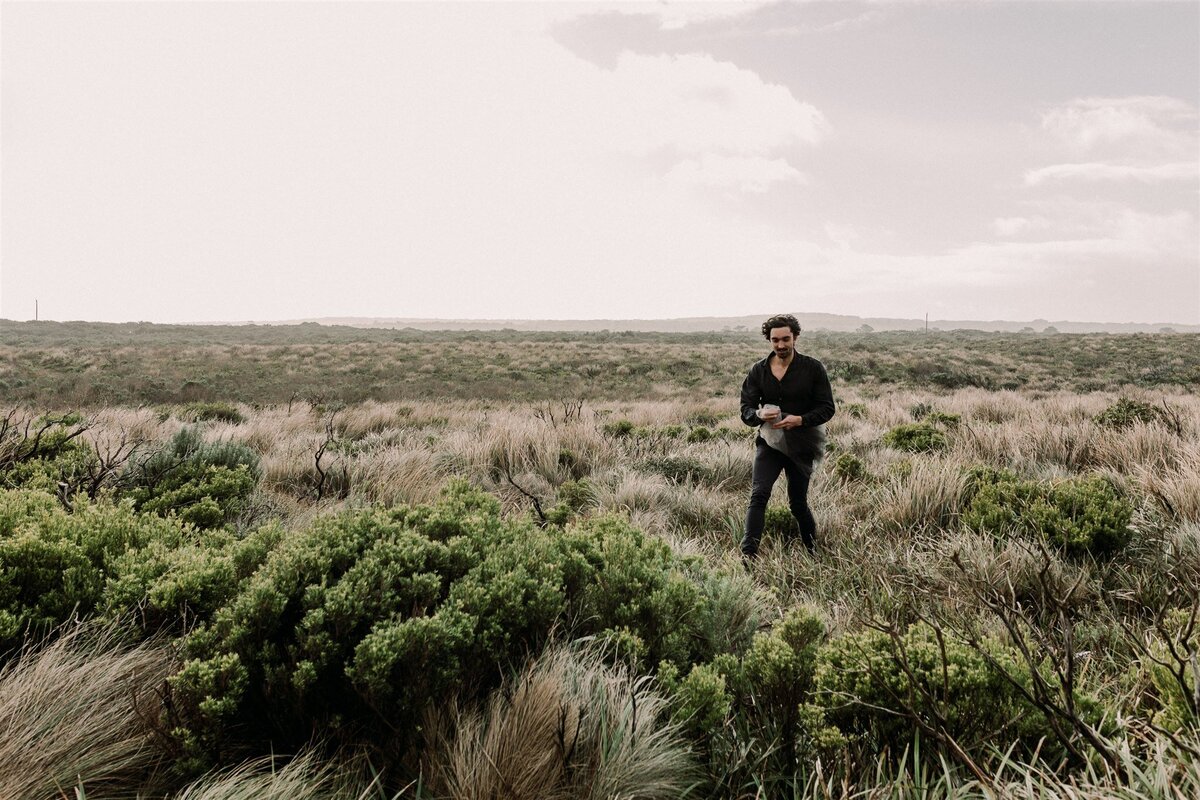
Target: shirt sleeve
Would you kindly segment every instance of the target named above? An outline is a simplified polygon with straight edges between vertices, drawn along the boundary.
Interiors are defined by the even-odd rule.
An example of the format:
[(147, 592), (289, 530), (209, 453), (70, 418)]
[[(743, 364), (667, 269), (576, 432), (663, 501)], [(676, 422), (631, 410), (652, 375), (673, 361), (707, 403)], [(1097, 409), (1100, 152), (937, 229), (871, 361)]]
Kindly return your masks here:
[[(835, 413), (835, 406), (833, 398), (831, 385), (824, 367), (818, 360), (815, 364), (811, 392), (812, 406), (802, 413), (802, 427), (810, 427), (823, 424), (833, 417)], [(743, 405), (745, 396), (743, 389)]]
[(756, 427), (761, 426), (762, 421), (756, 414), (762, 398), (762, 393), (760, 381), (756, 373), (756, 367), (751, 367), (742, 385), (740, 398), (741, 410), (741, 419), (748, 426)]

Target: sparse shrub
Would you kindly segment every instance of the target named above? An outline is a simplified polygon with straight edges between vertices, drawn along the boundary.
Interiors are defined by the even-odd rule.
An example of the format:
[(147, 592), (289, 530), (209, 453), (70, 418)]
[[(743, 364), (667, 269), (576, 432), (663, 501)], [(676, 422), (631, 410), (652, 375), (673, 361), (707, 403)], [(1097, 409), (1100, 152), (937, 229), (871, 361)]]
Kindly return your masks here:
[(1119, 495), (1111, 483), (1102, 477), (1072, 478), (1052, 483), (1024, 480), (1005, 470), (980, 468), (972, 471), (968, 480), (967, 499), (962, 516), (962, 523), (972, 529), (1000, 536), (1015, 534), (1041, 536), (1054, 545), (1076, 554), (1104, 555), (1122, 549), (1132, 536), (1129, 526), (1133, 513), (1132, 505)]
[(259, 457), (246, 446), (232, 442), (206, 443), (196, 428), (183, 428), (167, 443), (142, 458), (133, 458), (118, 482), (138, 510), (165, 516), (173, 514), (202, 528), (213, 528), (224, 524), (246, 508), (249, 497), (257, 485), (260, 475)]
[(698, 426), (692, 428), (689, 432), (686, 439), (687, 443), (695, 443), (708, 441), (713, 438), (713, 433), (710, 428), (702, 426)]
[(234, 424), (240, 424), (245, 422), (245, 416), (231, 403), (218, 401), (191, 402), (182, 408), (180, 418), (188, 422), (219, 421)]
[(700, 410), (690, 413), (687, 417), (687, 422), (694, 426), (711, 428), (716, 426), (721, 421), (721, 415), (708, 410)]
[(1166, 421), (1166, 415), (1163, 409), (1143, 402), (1127, 398), (1121, 398), (1094, 417), (1093, 421), (1103, 427), (1115, 429), (1127, 429), (1136, 423), (1148, 424), (1159, 423)]
[(837, 455), (833, 461), (831, 469), (834, 475), (845, 482), (860, 481), (868, 477), (867, 469), (861, 459), (849, 452), (844, 452)]
[(901, 424), (886, 432), (882, 438), (884, 443), (896, 449), (911, 452), (928, 452), (945, 449), (948, 445), (945, 435), (936, 427), (928, 422), (919, 422), (910, 424)]

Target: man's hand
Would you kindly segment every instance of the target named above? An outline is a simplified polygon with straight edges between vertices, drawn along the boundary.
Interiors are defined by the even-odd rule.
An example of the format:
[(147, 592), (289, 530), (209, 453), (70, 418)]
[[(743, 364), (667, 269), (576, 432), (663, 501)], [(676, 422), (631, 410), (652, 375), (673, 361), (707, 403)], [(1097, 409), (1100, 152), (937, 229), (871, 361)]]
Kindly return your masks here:
[(771, 427), (775, 429), (783, 429), (783, 430), (801, 427), (802, 425), (802, 415), (790, 415), (784, 417), (782, 420), (772, 423)]
[(758, 417), (762, 420), (767, 423), (773, 422), (779, 418), (781, 414), (781, 412), (777, 406), (765, 406), (756, 412)]

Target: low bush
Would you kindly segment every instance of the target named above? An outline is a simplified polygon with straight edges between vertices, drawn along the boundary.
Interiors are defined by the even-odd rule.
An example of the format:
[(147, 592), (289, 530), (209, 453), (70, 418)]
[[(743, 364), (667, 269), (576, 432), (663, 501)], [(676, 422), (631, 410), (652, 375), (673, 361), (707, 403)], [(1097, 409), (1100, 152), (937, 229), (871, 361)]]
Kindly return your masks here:
[(1018, 743), (1026, 756), (1036, 752), (1043, 737), (1052, 737), (1052, 730), (1043, 716), (1025, 702), (1022, 692), (1005, 674), (1022, 681), (1022, 666), (999, 644), (990, 645), (986, 655), (922, 622), (915, 624), (893, 636), (881, 630), (868, 629), (839, 636), (821, 648), (816, 660), (814, 689), (829, 721), (870, 754), (888, 752), (896, 757), (910, 747), (918, 730), (952, 738), (967, 751), (979, 752), (993, 745), (1002, 752), (1009, 743)]
[(291, 534), (268, 553), (261, 567), (186, 640), (187, 664), (172, 681), (177, 709), (176, 733), (197, 764), (256, 740), (302, 745), (317, 728), (344, 740), (391, 743), (402, 751), (412, 744), (424, 711), (460, 691), (475, 697), (555, 636), (619, 638), (631, 663), (651, 665), (665, 659), (684, 665), (711, 660), (719, 651), (745, 645), (757, 624), (747, 580), (731, 588), (730, 578), (705, 569), (699, 559), (680, 559), (664, 544), (611, 517), (591, 518), (563, 530), (538, 528), (526, 520), (503, 520), (496, 499), (456, 482), (441, 502), (428, 507), (358, 510), (316, 520), (308, 529)]
[(245, 417), (232, 403), (217, 401), (188, 403), (181, 409), (180, 418), (188, 422), (218, 421), (233, 424), (240, 424), (245, 422)]
[(831, 470), (834, 476), (845, 482), (862, 481), (868, 477), (867, 469), (861, 459), (849, 452), (844, 452), (837, 455), (832, 462)]
[(229, 522), (246, 508), (251, 494), (257, 485), (261, 473), (258, 455), (246, 446), (232, 442), (205, 442), (197, 428), (183, 428), (167, 443), (143, 456), (134, 456), (119, 481), (119, 485), (138, 510), (165, 516), (172, 515), (203, 528), (214, 528)]
[(945, 449), (948, 445), (945, 434), (931, 423), (925, 421), (916, 423), (898, 425), (884, 434), (882, 438), (883, 443), (898, 450), (913, 452), (927, 452)]
[(786, 787), (797, 788), (797, 778), (819, 756), (829, 757), (845, 742), (839, 732), (825, 721), (824, 711), (812, 702), (817, 653), (825, 637), (825, 626), (819, 615), (809, 608), (795, 608), (769, 631), (757, 634), (741, 658), (731, 653), (721, 654), (709, 664), (697, 664), (685, 673), (670, 661), (659, 665), (658, 680), (670, 696), (673, 719), (700, 747), (712, 784), (706, 796), (723, 796), (751, 783), (769, 791), (768, 796), (777, 796)]
[(1112, 483), (1099, 476), (1071, 478), (1055, 482), (1045, 482), (1021, 479), (1011, 472), (977, 467), (969, 476), (961, 522), (969, 528), (1001, 537), (1017, 534), (1042, 537), (1050, 543), (1074, 554), (1105, 555), (1121, 549), (1129, 542), (1132, 533), (1129, 527), (1133, 512), (1131, 503), (1119, 495)]
[(120, 574), (122, 564), (138, 558), (138, 554), (153, 543), (166, 549), (174, 548), (189, 537), (189, 529), (178, 521), (137, 514), (129, 503), (87, 502), (82, 496), (76, 499), (73, 513), (68, 513), (54, 496), (32, 490), (0, 491), (0, 650), (18, 643), (23, 635), (43, 635), (70, 618), (90, 616), (101, 608), (106, 584)]
[(1094, 423), (1103, 427), (1114, 429), (1126, 429), (1137, 423), (1146, 424), (1160, 423), (1166, 421), (1166, 413), (1162, 409), (1147, 403), (1127, 398), (1121, 398), (1093, 418)]

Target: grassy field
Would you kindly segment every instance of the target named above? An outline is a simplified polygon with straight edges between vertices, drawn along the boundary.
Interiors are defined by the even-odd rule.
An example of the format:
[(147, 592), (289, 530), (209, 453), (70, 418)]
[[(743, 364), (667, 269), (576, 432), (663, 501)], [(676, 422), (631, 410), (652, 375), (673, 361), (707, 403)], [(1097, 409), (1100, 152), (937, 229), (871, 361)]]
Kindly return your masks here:
[(1200, 793), (1200, 631), (1200, 337), (1185, 335), (802, 334), (801, 348), (828, 365), (839, 408), (810, 494), (820, 533), (815, 558), (794, 543), (782, 485), (773, 497), (761, 557), (748, 572), (738, 559), (754, 434), (737, 419), (736, 388), (764, 344), (747, 334), (438, 334), (334, 328), (198, 328), (0, 323), (0, 389), (10, 411), (0, 438), (0, 605), (0, 797), (426, 797), (1193, 797)]
[[(612, 333), (420, 332), (316, 326), (172, 326), (0, 321), (0, 396), (8, 401), (60, 407), (149, 404), (217, 400), (263, 405), (285, 403), (295, 396), (344, 402), (487, 398), (508, 401), (578, 398), (602, 400), (729, 397), (736, 391), (748, 362), (763, 354), (760, 338), (749, 333), (668, 334)], [(822, 358), (832, 378), (852, 385), (949, 389), (964, 388), (1099, 391), (1130, 385), (1151, 389), (1200, 386), (1200, 335), (1008, 334), (956, 332), (804, 333), (804, 345)]]

